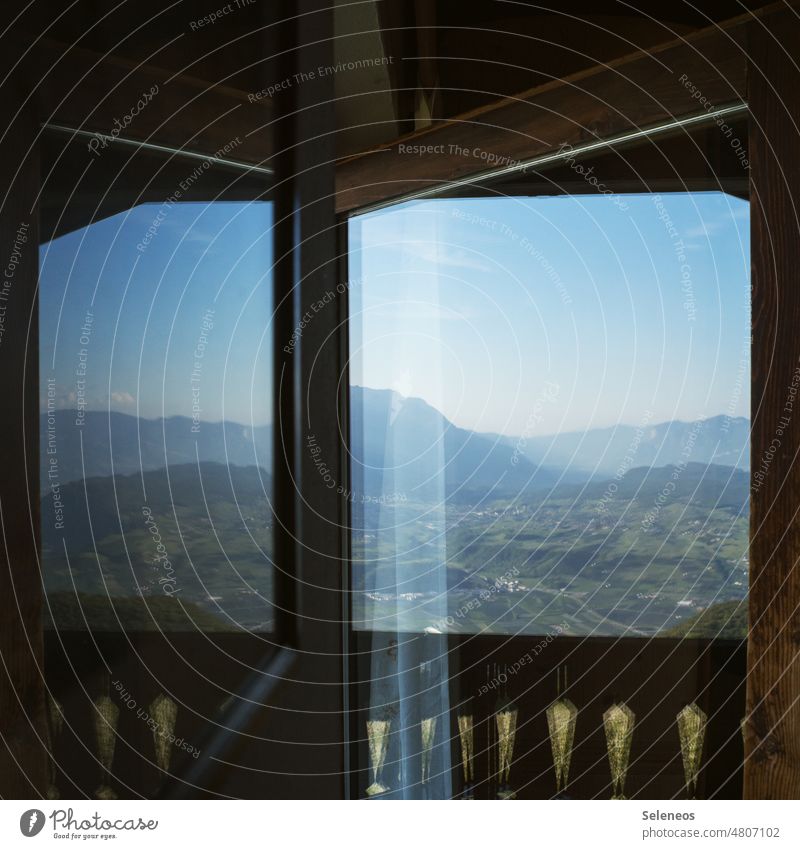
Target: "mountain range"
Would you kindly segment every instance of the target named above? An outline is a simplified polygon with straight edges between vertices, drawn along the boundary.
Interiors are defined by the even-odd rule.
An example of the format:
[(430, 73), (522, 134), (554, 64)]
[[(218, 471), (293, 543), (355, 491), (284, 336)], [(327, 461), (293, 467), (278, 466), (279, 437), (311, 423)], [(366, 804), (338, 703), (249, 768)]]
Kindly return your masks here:
[[(83, 426), (77, 427), (75, 410), (58, 410), (50, 415), (52, 422), (48, 428), (48, 414), (40, 416), (40, 434), (42, 458), (41, 483), (46, 486), (50, 457), (57, 458), (58, 472), (57, 479), (62, 484), (85, 478), (125, 475), (156, 470), (168, 466), (206, 462), (243, 466), (259, 466), (270, 471), (272, 429), (269, 425), (253, 428), (233, 422), (202, 422), (194, 432), (192, 418), (178, 416), (155, 419), (147, 419), (117, 412), (86, 411)], [(47, 452), (54, 443), (55, 451)]]
[[(692, 463), (749, 469), (749, 420), (718, 416), (699, 422), (674, 421), (638, 427), (627, 425), (524, 439), (476, 432), (458, 427), (422, 399), (404, 397), (393, 391), (355, 387), (351, 388), (351, 446), (353, 489), (357, 492), (389, 494), (403, 492), (408, 499), (440, 501), (444, 495), (460, 500), (492, 493), (502, 497), (525, 489), (547, 489), (558, 483), (575, 483), (621, 475), (635, 467), (683, 466)], [(116, 412), (87, 411), (82, 428), (75, 425), (75, 411), (61, 410), (41, 418), (42, 487), (48, 486), (49, 457), (57, 457), (59, 482), (151, 471), (168, 466), (198, 462), (260, 467), (271, 473), (272, 426), (251, 427), (233, 422), (202, 422), (196, 429), (189, 417), (147, 419)]]
[[(747, 588), (747, 420), (718, 417), (700, 423), (670, 422), (639, 429), (626, 426), (524, 440), (483, 434), (457, 427), (426, 402), (389, 391), (352, 388), (353, 586), (364, 590), (355, 607), (359, 621), (392, 624), (391, 615), (408, 616), (403, 625), (421, 631), (429, 627), (441, 586), (431, 595), (427, 576), (446, 582), (455, 610), (486, 591), (491, 599), (457, 623), (461, 632), (542, 633), (567, 620), (577, 633), (658, 633), (715, 604), (738, 602)], [(144, 419), (118, 413), (87, 412), (80, 428), (73, 410), (42, 416), (42, 539), (47, 591), (59, 600), (54, 620), (77, 628), (84, 614), (110, 628), (121, 617), (132, 627), (148, 626), (140, 607), (116, 605), (116, 599), (160, 599), (160, 618), (173, 629), (218, 622), (214, 627), (268, 630), (272, 627), (271, 427), (202, 422), (198, 430), (189, 418)], [(403, 495), (391, 510), (380, 510), (375, 496)], [(447, 552), (445, 573), (433, 569)]]
[(689, 462), (730, 466), (747, 471), (750, 467), (750, 422), (747, 418), (718, 415), (702, 420), (685, 422), (677, 420), (650, 425), (634, 426), (622, 424), (611, 427), (518, 439), (505, 438), (511, 444), (516, 444), (529, 461), (564, 468), (593, 477), (610, 477), (637, 466), (657, 467), (671, 465), (684, 465)]

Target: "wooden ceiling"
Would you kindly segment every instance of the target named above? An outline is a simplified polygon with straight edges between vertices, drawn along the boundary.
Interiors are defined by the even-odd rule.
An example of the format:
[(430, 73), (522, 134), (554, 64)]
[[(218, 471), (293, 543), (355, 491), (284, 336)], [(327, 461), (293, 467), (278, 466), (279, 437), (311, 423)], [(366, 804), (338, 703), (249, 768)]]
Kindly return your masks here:
[(515, 96), (501, 99), (451, 119), (442, 119), (426, 129), (349, 158), (340, 164), (337, 177), (337, 207), (343, 212), (442, 183), (462, 179), (487, 170), (493, 161), (502, 164), (528, 160), (568, 144), (573, 146), (646, 128), (703, 111), (687, 85), (687, 80), (717, 107), (746, 101), (746, 54), (744, 44), (749, 16), (743, 16), (721, 27), (715, 26), (646, 51), (642, 51), (547, 82)]
[[(336, 4), (336, 61), (372, 60), (358, 69), (347, 66), (336, 73), (338, 150), (337, 207), (343, 212), (483, 171), (491, 161), (527, 160), (566, 142), (573, 145), (692, 114), (702, 108), (686, 84), (687, 79), (716, 107), (746, 100), (746, 32), (748, 22), (786, 4), (706, 2), (662, 4), (613, 2), (540, 4), (492, 0), (482, 3), (368, 1)], [(43, 76), (36, 93), (43, 122), (105, 133), (153, 83), (160, 86), (159, 96), (125, 131), (130, 138), (211, 154), (238, 136), (234, 159), (267, 166), (272, 156), (273, 96), (257, 97), (276, 77), (269, 57), (263, 56), (265, 40), (264, 8), (259, 2), (237, 9), (208, 27), (193, 24), (219, 7), (216, 0), (173, 4), (128, 3), (110, 11), (99, 0), (80, 0), (67, 12), (55, 13), (31, 38)], [(445, 151), (432, 156), (406, 152), (417, 144)]]

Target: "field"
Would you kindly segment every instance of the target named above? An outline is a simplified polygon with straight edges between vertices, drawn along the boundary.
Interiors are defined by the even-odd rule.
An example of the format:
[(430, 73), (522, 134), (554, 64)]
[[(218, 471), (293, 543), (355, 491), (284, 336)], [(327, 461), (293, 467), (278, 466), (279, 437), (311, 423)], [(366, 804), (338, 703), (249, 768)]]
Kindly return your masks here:
[[(747, 536), (748, 530), (746, 474), (721, 467), (689, 467), (682, 472), (680, 484), (663, 499), (658, 499), (674, 470), (647, 470), (609, 498), (607, 483), (562, 488), (533, 498), (432, 511), (421, 504), (382, 505), (380, 511), (363, 511), (364, 525), (354, 544), (355, 571), (364, 590), (356, 617), (363, 628), (379, 622), (381, 627), (412, 631), (526, 633), (545, 634), (560, 626), (575, 634), (646, 636), (668, 631), (713, 605), (745, 598), (748, 584)], [(446, 597), (443, 593), (442, 570), (446, 573)], [(396, 580), (401, 592), (391, 591)], [(435, 567), (445, 561), (446, 571)]]
[[(353, 566), (355, 628), (389, 631), (460, 633), (546, 634), (560, 630), (571, 634), (647, 636), (672, 632), (710, 609), (727, 610), (747, 593), (748, 474), (727, 467), (691, 465), (681, 468), (633, 469), (611, 489), (606, 481), (567, 485), (487, 502), (478, 496), (438, 505), (420, 501), (365, 501), (354, 505)], [(129, 627), (149, 621), (142, 608), (150, 599), (169, 599), (181, 603), (159, 611), (168, 628), (271, 630), (272, 624), (272, 520), (268, 497), (270, 480), (262, 469), (201, 462), (131, 475), (75, 481), (63, 486), (64, 530), (55, 529), (47, 496), (42, 501), (45, 584), (57, 604), (64, 626), (81, 622), (79, 606), (66, 604), (69, 594), (83, 593), (94, 622)], [(726, 622), (707, 614), (702, 620), (705, 630), (725, 628)], [(120, 599), (138, 599), (139, 607), (116, 603)]]

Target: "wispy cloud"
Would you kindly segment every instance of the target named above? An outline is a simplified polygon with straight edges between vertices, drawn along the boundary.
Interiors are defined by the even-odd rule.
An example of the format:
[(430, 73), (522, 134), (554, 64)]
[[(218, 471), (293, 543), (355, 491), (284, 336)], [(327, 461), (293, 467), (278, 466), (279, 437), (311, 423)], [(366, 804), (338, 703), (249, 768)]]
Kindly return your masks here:
[(402, 246), (402, 255), (441, 267), (460, 268), (489, 272), (493, 270), (493, 266), (488, 262), (484, 261), (477, 252), (432, 241), (404, 242)]
[(443, 322), (464, 321), (469, 319), (467, 312), (461, 308), (432, 302), (428, 303), (416, 300), (409, 302), (403, 302), (387, 299), (385, 303), (371, 308), (367, 314), (372, 318), (380, 318), (390, 323), (417, 322), (420, 327), (430, 322)]
[(122, 406), (131, 406), (135, 404), (135, 400), (131, 393), (115, 391), (111, 393), (111, 400), (112, 404)]
[(704, 220), (697, 225), (684, 230), (684, 238), (708, 238), (738, 224), (747, 222), (749, 218), (749, 206), (745, 204), (736, 204), (724, 212)]
[(452, 243), (453, 231), (442, 225), (438, 217), (426, 213), (412, 219), (410, 224), (394, 215), (387, 215), (385, 219), (369, 221), (368, 241), (372, 250), (379, 247), (382, 252), (393, 252), (398, 267), (406, 267), (410, 264), (421, 263), (439, 268), (450, 268), (489, 272), (496, 270), (498, 266), (488, 258), (492, 255), (468, 246)]

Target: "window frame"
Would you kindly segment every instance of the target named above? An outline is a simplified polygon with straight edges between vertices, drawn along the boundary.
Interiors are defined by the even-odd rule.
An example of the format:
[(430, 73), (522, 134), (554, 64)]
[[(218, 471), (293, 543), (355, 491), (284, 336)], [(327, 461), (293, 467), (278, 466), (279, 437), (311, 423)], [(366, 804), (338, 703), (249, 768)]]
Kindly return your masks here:
[[(347, 223), (350, 218), (424, 198), (477, 198), (501, 195), (524, 196), (586, 194), (592, 190), (565, 161), (570, 156), (587, 168), (595, 167), (598, 174), (611, 172), (607, 184), (618, 194), (649, 193), (685, 192), (711, 190), (749, 198), (750, 178), (726, 140), (719, 138), (718, 111), (725, 115), (739, 128), (744, 139), (748, 139), (747, 106), (742, 102), (714, 112), (700, 111), (656, 126), (653, 133), (643, 130), (550, 152), (528, 162), (518, 162), (514, 168), (499, 168), (472, 176), (441, 181), (432, 186), (350, 208), (340, 213), (342, 228), (339, 240), (341, 254), (347, 257)], [(369, 763), (364, 750), (363, 715), (359, 707), (359, 689), (363, 671), (359, 669), (359, 632), (353, 629), (351, 616), (346, 640), (351, 652), (348, 701), (350, 708), (348, 758), (352, 766), (348, 783), (348, 798), (361, 798)], [(463, 149), (470, 149), (470, 125), (460, 129)], [(359, 194), (358, 183), (349, 174), (349, 187), (355, 195)], [(349, 291), (344, 292), (342, 299), (349, 320)], [(448, 652), (457, 651), (457, 638), (448, 640)], [(610, 639), (585, 637), (574, 638), (577, 642), (593, 639), (599, 644)], [(368, 196), (376, 194), (372, 183), (367, 183), (364, 192)], [(341, 391), (341, 404), (349, 404), (349, 391)], [(487, 642), (503, 643), (497, 635), (486, 635)], [(345, 453), (349, 458), (349, 429), (346, 433)], [(343, 382), (350, 386), (348, 370), (343, 376)], [(480, 639), (482, 635), (470, 635), (469, 640)], [(342, 550), (349, 550), (349, 531), (347, 541)], [(642, 643), (659, 638), (640, 638)], [(408, 168), (403, 175), (411, 178)], [(348, 515), (347, 529), (352, 526)], [(348, 583), (352, 599), (352, 584)]]

